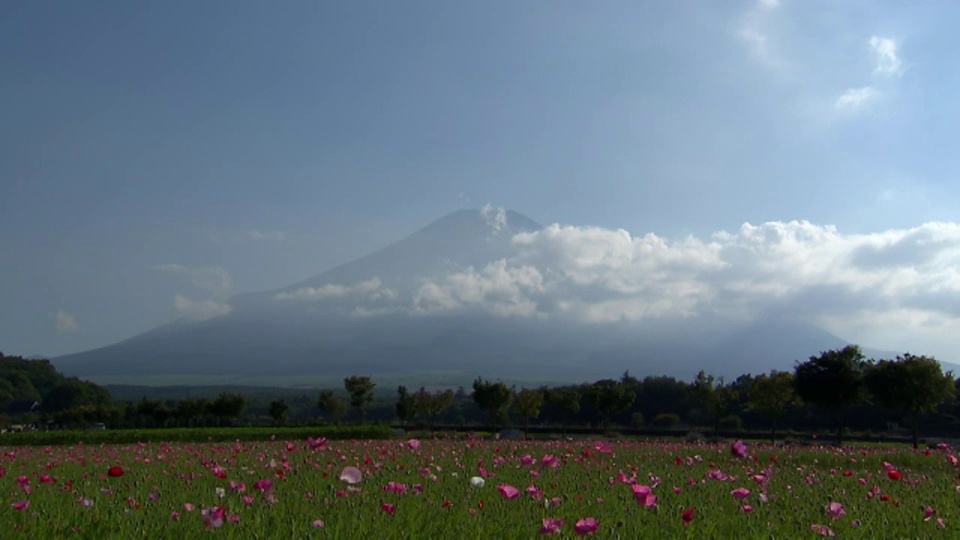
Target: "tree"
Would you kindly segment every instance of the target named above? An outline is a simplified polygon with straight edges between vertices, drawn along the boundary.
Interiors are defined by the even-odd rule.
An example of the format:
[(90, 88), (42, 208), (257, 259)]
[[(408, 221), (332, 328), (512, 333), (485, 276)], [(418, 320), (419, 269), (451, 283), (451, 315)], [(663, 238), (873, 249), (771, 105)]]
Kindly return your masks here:
[(148, 420), (147, 425), (159, 428), (165, 426), (167, 421), (173, 416), (173, 411), (170, 410), (163, 401), (157, 400), (149, 400), (144, 396), (137, 405), (136, 412), (138, 417), (142, 420)]
[(427, 423), (431, 428), (434, 424), (437, 417), (453, 403), (454, 397), (454, 391), (450, 389), (443, 391), (432, 393), (421, 387), (418, 391), (411, 396), (411, 412), (414, 417), (418, 417), (426, 420)]
[(708, 421), (713, 428), (715, 439), (719, 438), (720, 422), (736, 399), (735, 392), (728, 386), (724, 386), (722, 378), (716, 378), (712, 375), (705, 374), (701, 369), (691, 387), (691, 396), (700, 407), (704, 418)]
[(563, 434), (564, 438), (566, 435), (566, 428), (580, 412), (581, 393), (575, 387), (566, 387), (557, 389), (548, 389), (545, 394), (545, 401), (560, 412)]
[(45, 413), (54, 413), (81, 406), (112, 405), (112, 398), (105, 389), (94, 384), (74, 378), (70, 378), (52, 388), (42, 401), (40, 408)]
[(865, 387), (863, 378), (865, 365), (863, 353), (857, 345), (849, 345), (841, 349), (822, 352), (819, 357), (810, 357), (808, 361), (801, 363), (797, 361), (794, 372), (796, 392), (804, 401), (831, 411), (835, 419), (837, 431), (837, 445), (842, 444), (842, 435), (845, 413), (851, 407), (863, 401), (865, 394)]
[(373, 399), (373, 390), (376, 385), (368, 376), (360, 376), (354, 375), (344, 379), (344, 386), (350, 397), (350, 404), (357, 412), (361, 422), (365, 419), (366, 407)]
[(347, 409), (346, 403), (342, 399), (335, 395), (334, 390), (324, 390), (320, 392), (317, 406), (320, 410), (327, 418), (337, 424), (345, 413)]
[(919, 420), (921, 415), (934, 412), (940, 404), (955, 397), (955, 383), (951, 372), (943, 373), (940, 364), (935, 358), (923, 356), (915, 356), (908, 353), (893, 360), (881, 360), (875, 364), (868, 366), (864, 376), (866, 386), (872, 396), (885, 407), (901, 416), (911, 426), (913, 447), (917, 448), (919, 431)]
[(234, 421), (242, 414), (246, 404), (244, 395), (237, 393), (222, 391), (214, 401), (209, 403), (209, 407), (210, 413), (218, 419), (218, 424)]
[(628, 390), (624, 384), (610, 379), (605, 379), (588, 386), (586, 395), (588, 402), (595, 408), (601, 419), (601, 426), (607, 427), (613, 416), (628, 409), (636, 399), (636, 395), (632, 390)]
[(771, 418), (772, 424), (771, 441), (775, 443), (778, 423), (789, 411), (798, 406), (801, 402), (794, 389), (794, 377), (793, 373), (773, 370), (769, 375), (763, 374), (755, 378), (748, 392), (750, 407)]
[(540, 416), (541, 410), (544, 400), (544, 394), (543, 390), (537, 389), (531, 389), (523, 388), (518, 394), (516, 398), (516, 407), (524, 418), (524, 425), (525, 429), (529, 427), (530, 421), (535, 419)]
[(270, 401), (268, 413), (276, 424), (281, 425), (286, 422), (289, 407), (283, 399)]
[(508, 387), (502, 382), (492, 383), (477, 377), (473, 384), (473, 398), (479, 408), (487, 414), (494, 427), (500, 427), (506, 420), (507, 411), (513, 399), (513, 387)]
[(405, 423), (411, 415), (412, 411), (412, 406), (411, 397), (408, 392), (406, 387), (401, 385), (397, 390), (398, 398), (395, 407), (397, 416), (402, 423)]
[(175, 415), (181, 424), (188, 427), (192, 427), (203, 420), (207, 416), (209, 409), (209, 404), (208, 400), (201, 398), (197, 399), (191, 398), (187, 398), (179, 401), (176, 406)]

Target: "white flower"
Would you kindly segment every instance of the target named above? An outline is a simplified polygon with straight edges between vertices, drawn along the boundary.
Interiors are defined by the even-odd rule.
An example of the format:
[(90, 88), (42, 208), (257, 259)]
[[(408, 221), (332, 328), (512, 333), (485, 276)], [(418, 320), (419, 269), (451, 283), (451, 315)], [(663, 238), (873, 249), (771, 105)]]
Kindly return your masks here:
[(475, 476), (470, 479), (470, 485), (475, 488), (482, 488), (485, 484), (485, 480), (481, 477), (479, 477)]
[(216, 487), (215, 490), (217, 496), (222, 499), (225, 495), (225, 489), (221, 487)]

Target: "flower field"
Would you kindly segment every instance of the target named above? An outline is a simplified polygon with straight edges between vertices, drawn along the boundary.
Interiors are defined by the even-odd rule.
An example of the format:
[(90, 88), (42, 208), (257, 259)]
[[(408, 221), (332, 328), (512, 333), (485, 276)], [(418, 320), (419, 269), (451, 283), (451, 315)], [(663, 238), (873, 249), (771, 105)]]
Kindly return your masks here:
[(333, 441), (309, 438), (305, 440), (204, 443), (0, 447), (0, 491), (4, 537), (43, 538), (75, 537), (86, 538), (444, 538), (475, 539), (595, 536), (599, 538), (817, 538), (957, 538), (960, 534), (960, 500), (957, 459), (948, 447), (931, 450), (871, 447), (775, 447), (759, 445), (662, 442), (441, 440)]

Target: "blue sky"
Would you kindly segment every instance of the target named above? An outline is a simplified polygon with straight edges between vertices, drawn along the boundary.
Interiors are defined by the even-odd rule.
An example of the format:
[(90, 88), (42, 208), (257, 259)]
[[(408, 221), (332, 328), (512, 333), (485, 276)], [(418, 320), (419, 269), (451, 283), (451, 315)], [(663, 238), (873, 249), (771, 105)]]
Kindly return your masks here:
[[(0, 5), (0, 254), (0, 349), (9, 354), (63, 354), (112, 343), (172, 320), (196, 307), (220, 305), (233, 294), (285, 286), (399, 239), (452, 210), (489, 204), (514, 209), (538, 221), (680, 240), (691, 237), (708, 241), (721, 231), (742, 232), (742, 224), (804, 220), (840, 236), (888, 245), (917, 232), (943, 235), (952, 250), (952, 227), (917, 228), (928, 222), (952, 223), (960, 198), (956, 138), (960, 68), (953, 41), (960, 8), (955, 2), (790, 1), (674, 2), (428, 2), (9, 2)], [(885, 328), (904, 326), (896, 315), (906, 302), (854, 327), (835, 321), (832, 329), (873, 345), (944, 354), (954, 348), (954, 251), (941, 251), (936, 268), (919, 268), (926, 296), (946, 295), (948, 305), (911, 321), (932, 331), (923, 342), (891, 338)], [(893, 295), (918, 288), (913, 280), (881, 291)]]

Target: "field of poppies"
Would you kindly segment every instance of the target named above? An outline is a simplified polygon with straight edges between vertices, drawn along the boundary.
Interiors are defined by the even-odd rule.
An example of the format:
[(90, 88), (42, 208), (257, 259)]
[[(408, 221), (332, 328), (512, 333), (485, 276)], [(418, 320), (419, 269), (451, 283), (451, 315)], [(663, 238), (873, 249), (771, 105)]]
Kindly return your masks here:
[(344, 441), (308, 438), (304, 440), (252, 442), (2, 447), (0, 528), (6, 537), (41, 538), (188, 538), (212, 536), (236, 538), (529, 538), (546, 535), (617, 538), (794, 538), (828, 536), (851, 538), (956, 538), (960, 533), (960, 493), (957, 458), (949, 447), (921, 450), (868, 447), (776, 447), (760, 445), (588, 440), (500, 441), (487, 439)]

